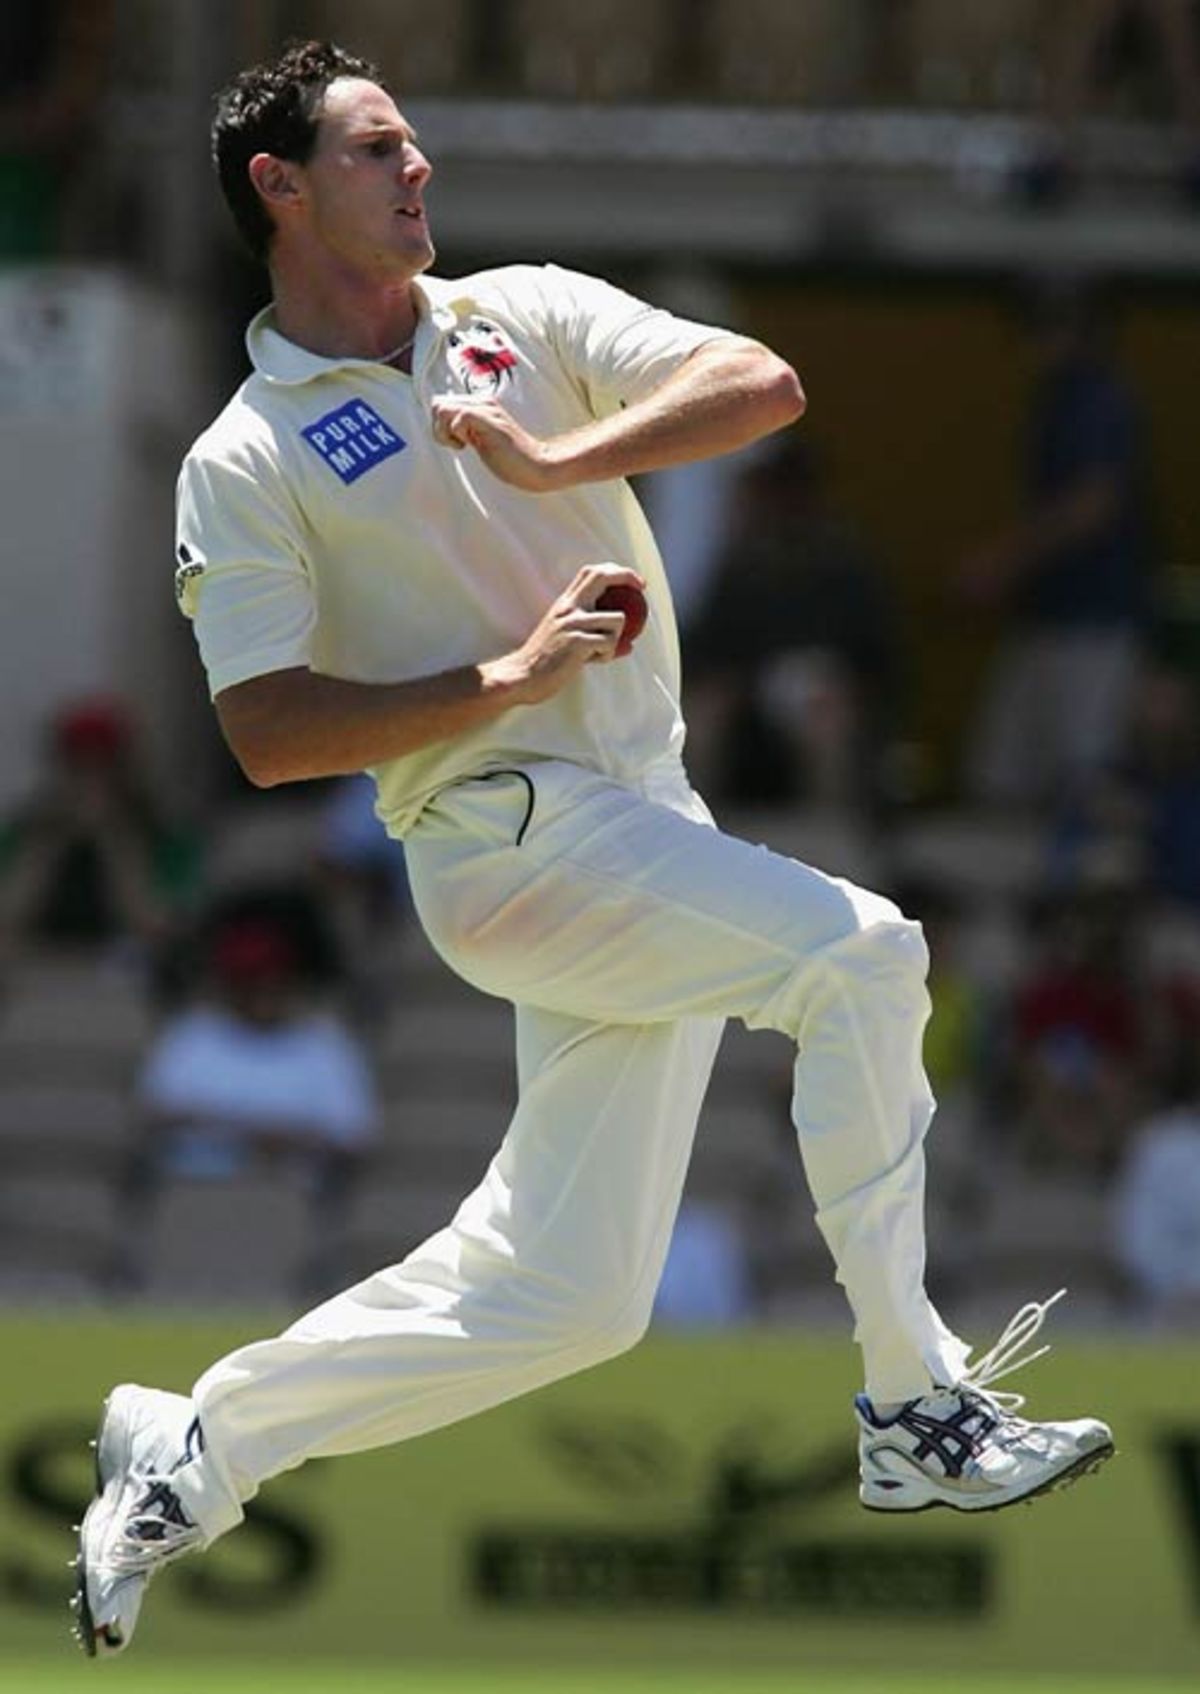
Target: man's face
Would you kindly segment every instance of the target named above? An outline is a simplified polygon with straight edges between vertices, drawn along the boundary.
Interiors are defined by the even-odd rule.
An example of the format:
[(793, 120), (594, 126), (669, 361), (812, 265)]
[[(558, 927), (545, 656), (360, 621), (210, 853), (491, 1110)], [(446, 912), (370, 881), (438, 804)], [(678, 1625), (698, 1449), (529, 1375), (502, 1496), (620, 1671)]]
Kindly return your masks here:
[(432, 169), (416, 144), (415, 133), (404, 119), (390, 96), (371, 82), (346, 77), (330, 84), (323, 99), (315, 149), (306, 164), (293, 167), (303, 197), (299, 212), (306, 233), (331, 255), (352, 268), (383, 280), (417, 275), (432, 264), (434, 256), (422, 197)]

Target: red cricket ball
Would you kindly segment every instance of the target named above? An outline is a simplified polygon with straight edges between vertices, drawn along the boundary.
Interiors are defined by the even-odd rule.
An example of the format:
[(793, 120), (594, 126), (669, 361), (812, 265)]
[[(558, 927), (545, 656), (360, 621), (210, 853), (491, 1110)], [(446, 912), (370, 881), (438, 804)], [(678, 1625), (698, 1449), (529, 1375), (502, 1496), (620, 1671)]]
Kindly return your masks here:
[(620, 611), (624, 617), (624, 626), (615, 651), (617, 658), (628, 654), (645, 627), (648, 616), (648, 604), (644, 592), (632, 584), (613, 584), (604, 590), (595, 603), (595, 609), (603, 611)]

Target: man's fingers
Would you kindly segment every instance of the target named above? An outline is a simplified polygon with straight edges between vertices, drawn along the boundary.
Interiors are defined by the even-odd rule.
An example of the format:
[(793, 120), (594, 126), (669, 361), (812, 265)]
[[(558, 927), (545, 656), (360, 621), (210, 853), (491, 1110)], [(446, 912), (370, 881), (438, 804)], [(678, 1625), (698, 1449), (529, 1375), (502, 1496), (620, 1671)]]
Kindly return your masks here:
[(466, 445), (471, 438), (472, 424), (498, 427), (505, 415), (495, 402), (467, 396), (446, 396), (435, 398), (431, 404), (434, 438), (448, 445)]
[(448, 412), (434, 413), (433, 422), (433, 433), (435, 441), (442, 445), (457, 448), (463, 447), (468, 444), (459, 429), (456, 414)]
[(619, 612), (599, 612), (593, 611), (586, 614), (586, 622), (584, 626), (588, 632), (602, 636), (606, 639), (611, 638), (614, 642), (619, 639), (624, 627), (624, 615)]
[(469, 427), (472, 417), (471, 408), (460, 400), (452, 399), (434, 399), (431, 409), (434, 437), (440, 444), (460, 448), (470, 445)]
[(473, 410), (479, 412), (503, 412), (503, 408), (492, 396), (462, 393), (448, 393), (432, 397), (430, 404), (432, 412)]
[(558, 644), (563, 651), (573, 649), (585, 662), (604, 661), (614, 657), (623, 631), (624, 619), (620, 613), (598, 612), (561, 602), (556, 620), (557, 634), (552, 626), (546, 630), (545, 638), (550, 645)]
[(433, 427), (435, 440), (454, 448), (474, 447), (479, 448), (486, 446), (489, 440), (496, 440), (496, 431), (489, 429), (487, 420), (466, 412), (448, 415)]
[(565, 597), (574, 603), (591, 608), (606, 588), (616, 584), (625, 584), (645, 591), (647, 586), (644, 577), (634, 569), (610, 563), (583, 566), (566, 590)]
[(608, 662), (615, 658), (619, 640), (620, 632), (607, 631), (603, 633), (588, 633), (583, 636), (583, 642), (589, 649), (587, 662)]
[(623, 613), (610, 611), (598, 611), (565, 598), (560, 603), (560, 626), (575, 633), (619, 638), (624, 622)]

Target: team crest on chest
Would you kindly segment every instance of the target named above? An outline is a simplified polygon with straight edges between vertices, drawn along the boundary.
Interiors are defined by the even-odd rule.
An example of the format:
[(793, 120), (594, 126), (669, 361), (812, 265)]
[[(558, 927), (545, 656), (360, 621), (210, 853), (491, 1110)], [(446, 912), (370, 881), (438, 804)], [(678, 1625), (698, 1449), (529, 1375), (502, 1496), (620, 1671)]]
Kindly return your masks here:
[(505, 332), (488, 320), (475, 319), (452, 332), (448, 339), (448, 360), (455, 375), (467, 392), (475, 394), (497, 395), (512, 381), (519, 362), (517, 354)]

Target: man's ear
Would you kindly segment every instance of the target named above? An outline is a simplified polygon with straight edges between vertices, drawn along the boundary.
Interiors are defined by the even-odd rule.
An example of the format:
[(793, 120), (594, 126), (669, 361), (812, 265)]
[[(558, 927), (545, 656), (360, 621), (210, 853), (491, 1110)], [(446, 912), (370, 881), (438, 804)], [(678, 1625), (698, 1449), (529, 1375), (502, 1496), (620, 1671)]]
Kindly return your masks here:
[(268, 207), (279, 209), (295, 205), (301, 197), (301, 190), (293, 163), (262, 151), (251, 158), (248, 168), (252, 183)]

